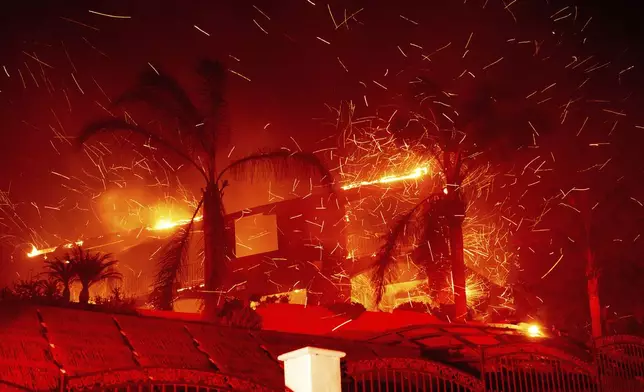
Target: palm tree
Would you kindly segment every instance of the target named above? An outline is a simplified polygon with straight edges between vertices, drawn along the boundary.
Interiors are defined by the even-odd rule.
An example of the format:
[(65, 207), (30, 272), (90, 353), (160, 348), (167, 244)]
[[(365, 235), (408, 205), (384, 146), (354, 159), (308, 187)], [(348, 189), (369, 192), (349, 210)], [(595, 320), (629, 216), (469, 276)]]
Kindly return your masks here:
[(114, 269), (118, 261), (112, 258), (111, 254), (94, 253), (84, 250), (79, 246), (74, 248), (69, 258), (70, 263), (72, 267), (72, 271), (78, 281), (81, 283), (82, 287), (79, 297), (79, 304), (88, 304), (90, 296), (89, 290), (94, 284), (109, 279), (122, 279), (122, 274)]
[[(318, 158), (312, 154), (298, 151), (281, 150), (256, 153), (233, 162), (222, 169), (218, 168), (219, 152), (225, 145), (229, 132), (225, 119), (225, 103), (224, 98), (226, 69), (221, 63), (203, 59), (196, 68), (203, 84), (203, 92), (208, 104), (203, 110), (198, 109), (186, 92), (174, 78), (156, 70), (146, 70), (139, 77), (135, 86), (116, 100), (115, 105), (136, 102), (145, 103), (178, 123), (180, 131), (175, 134), (155, 132), (128, 121), (116, 118), (108, 118), (97, 121), (84, 128), (78, 140), (82, 143), (100, 132), (127, 131), (141, 136), (169, 154), (173, 154), (197, 171), (203, 179), (202, 193), (190, 223), (177, 231), (162, 253), (151, 299), (155, 306), (162, 309), (172, 309), (174, 286), (188, 255), (187, 251), (195, 219), (202, 210), (204, 267), (204, 291), (211, 292), (221, 287), (228, 272), (228, 263), (233, 257), (232, 244), (228, 241), (223, 200), (224, 190), (228, 185), (225, 174), (238, 178), (253, 178), (257, 175), (281, 177), (291, 173), (308, 174), (318, 174), (325, 185), (332, 189), (332, 176)], [(206, 303), (205, 312), (211, 307)]]
[(429, 288), (434, 295), (437, 288), (436, 284), (440, 278), (436, 272), (442, 270), (445, 262), (449, 257), (449, 250), (445, 248), (446, 243), (443, 231), (438, 204), (441, 198), (440, 194), (433, 193), (417, 204), (409, 211), (398, 219), (384, 238), (384, 244), (380, 249), (373, 266), (372, 283), (375, 290), (375, 300), (376, 306), (382, 301), (388, 280), (391, 280), (392, 270), (396, 263), (395, 256), (405, 234), (423, 238), (428, 246), (418, 246), (413, 255), (415, 259), (421, 260), (423, 269), (425, 270)]
[(68, 253), (63, 259), (57, 258), (50, 260), (49, 259), (45, 261), (45, 267), (46, 271), (45, 274), (48, 275), (51, 280), (57, 282), (63, 286), (63, 290), (62, 294), (63, 298), (66, 302), (70, 302), (70, 286), (77, 277), (74, 270), (74, 267), (70, 261), (71, 257)]
[[(373, 279), (377, 293), (376, 297), (381, 298), (386, 273), (394, 262), (395, 244), (402, 240), (407, 227), (415, 222), (417, 227), (424, 228), (419, 243), (435, 247), (443, 247), (443, 253), (417, 251), (425, 268), (442, 269), (441, 259), (447, 258), (451, 265), (451, 278), (454, 297), (455, 311), (454, 318), (459, 319), (467, 318), (466, 272), (464, 256), (463, 223), (466, 217), (467, 201), (463, 190), (469, 175), (483, 165), (476, 161), (486, 149), (504, 152), (505, 148), (499, 148), (519, 145), (527, 141), (521, 133), (515, 132), (516, 124), (534, 118), (549, 121), (547, 117), (531, 111), (523, 106), (516, 106), (516, 101), (493, 85), (483, 82), (459, 94), (446, 93), (447, 88), (426, 78), (418, 77), (411, 84), (413, 88), (413, 99), (397, 108), (398, 121), (397, 134), (406, 145), (411, 138), (424, 144), (427, 157), (437, 165), (442, 175), (443, 184), (439, 190), (422, 201), (400, 219), (385, 238), (385, 243), (375, 263)], [(505, 95), (504, 101), (496, 101), (494, 95)], [(429, 271), (428, 275), (436, 275), (435, 271)]]
[(58, 280), (51, 278), (47, 279), (43, 279), (39, 280), (40, 287), (41, 293), (43, 297), (49, 300), (54, 300), (59, 299), (61, 295), (60, 290), (60, 283)]

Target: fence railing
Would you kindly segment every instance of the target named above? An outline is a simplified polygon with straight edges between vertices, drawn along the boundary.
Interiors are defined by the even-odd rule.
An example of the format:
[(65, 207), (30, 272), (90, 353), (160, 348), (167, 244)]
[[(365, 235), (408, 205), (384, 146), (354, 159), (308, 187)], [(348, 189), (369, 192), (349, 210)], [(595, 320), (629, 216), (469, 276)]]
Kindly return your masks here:
[(486, 391), (500, 392), (539, 391), (558, 391), (595, 392), (599, 391), (595, 369), (593, 365), (567, 353), (538, 344), (530, 343), (528, 344), (504, 345), (483, 350), (482, 361), (482, 378)]
[(363, 361), (347, 365), (343, 387), (343, 392), (440, 392), (444, 391), (465, 392), (520, 392), (543, 391), (598, 392), (644, 392), (644, 338), (629, 336), (616, 336), (598, 340), (593, 350), (583, 359), (562, 350), (553, 348), (539, 342), (520, 344), (506, 344), (482, 349), (480, 362), (471, 365), (478, 368), (480, 374), (466, 373), (445, 364), (439, 364), (431, 361), (403, 358)]
[(632, 336), (619, 335), (601, 338), (595, 342), (595, 359), (597, 370), (597, 377), (602, 387), (602, 391), (611, 392), (627, 392), (644, 391), (644, 338)]
[(481, 382), (474, 376), (437, 362), (405, 358), (385, 358), (377, 360), (367, 360), (348, 363), (346, 371), (348, 377), (343, 381), (342, 392), (440, 392), (444, 391), (459, 392), (482, 392)]
[(247, 380), (221, 373), (187, 368), (183, 369), (167, 368), (135, 368), (93, 373), (68, 377), (62, 376), (59, 387), (59, 392), (122, 392), (126, 391), (131, 392), (227, 392), (236, 391), (275, 392), (275, 388), (258, 384), (253, 380)]

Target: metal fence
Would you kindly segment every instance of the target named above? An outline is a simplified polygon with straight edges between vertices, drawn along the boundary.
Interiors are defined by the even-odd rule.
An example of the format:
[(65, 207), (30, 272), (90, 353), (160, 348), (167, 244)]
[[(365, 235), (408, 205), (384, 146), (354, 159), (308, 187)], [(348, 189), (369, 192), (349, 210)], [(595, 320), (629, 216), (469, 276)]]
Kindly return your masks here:
[(58, 391), (63, 392), (193, 392), (221, 392), (240, 391), (267, 392), (284, 391), (284, 388), (268, 387), (255, 383), (255, 380), (248, 380), (217, 372), (186, 368), (182, 369), (150, 367), (138, 367), (102, 372), (90, 373), (68, 377), (61, 375)]
[[(206, 387), (197, 385), (183, 384), (154, 383), (150, 383), (135, 385), (129, 385), (125, 384), (121, 386), (112, 386), (95, 389), (90, 390), (94, 392), (229, 392), (233, 390), (229, 388), (220, 388)], [(67, 389), (68, 392), (82, 391), (76, 389)]]
[(385, 358), (385, 359), (351, 362), (347, 364), (346, 376), (343, 382), (343, 392), (477, 392), (482, 391), (482, 385), (480, 381), (471, 375), (448, 366), (435, 362), (405, 358)]
[(518, 344), (516, 345), (506, 345), (490, 348), (483, 351), (482, 360), (482, 379), (485, 384), (485, 391), (495, 392), (552, 391), (590, 392), (600, 391), (593, 365), (574, 356), (540, 344)]
[(344, 372), (343, 392), (521, 392), (539, 391), (592, 392), (644, 392), (644, 338), (630, 336), (617, 336), (600, 339), (596, 342), (593, 352), (583, 359), (571, 354), (537, 342), (524, 344), (508, 344), (482, 349), (478, 376), (460, 371), (450, 366), (429, 361), (404, 358), (383, 359), (348, 363)]
[(597, 375), (602, 387), (602, 391), (611, 392), (627, 392), (644, 391), (644, 339), (639, 337), (622, 335), (616, 336), (606, 337), (599, 339), (595, 342), (595, 360), (597, 368)]

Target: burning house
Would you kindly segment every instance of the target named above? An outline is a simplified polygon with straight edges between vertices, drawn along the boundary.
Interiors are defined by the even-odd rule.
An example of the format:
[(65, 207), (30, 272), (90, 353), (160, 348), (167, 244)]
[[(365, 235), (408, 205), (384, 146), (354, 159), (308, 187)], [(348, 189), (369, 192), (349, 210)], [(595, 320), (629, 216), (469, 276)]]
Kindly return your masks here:
[[(400, 246), (400, 269), (387, 285), (383, 301), (377, 306), (373, 302), (373, 289), (370, 278), (371, 268), (385, 235), (389, 232), (392, 218), (409, 208), (410, 202), (418, 198), (418, 180), (429, 174), (429, 168), (420, 166), (404, 175), (384, 177), (371, 181), (345, 185), (336, 193), (311, 195), (301, 198), (280, 201), (231, 213), (226, 216), (227, 238), (221, 239), (235, 246), (222, 294), (246, 299), (277, 296), (293, 303), (308, 303), (346, 301), (360, 302), (369, 309), (391, 310), (404, 303), (419, 302), (434, 306), (451, 301), (451, 291), (433, 299), (428, 294), (426, 273), (418, 262), (413, 243)], [(34, 248), (27, 256), (32, 259), (42, 257), (62, 257), (73, 245), (82, 245), (85, 249), (111, 253), (118, 259), (123, 279), (120, 285), (127, 294), (144, 299), (150, 294), (157, 270), (157, 259), (172, 233), (189, 221), (163, 219), (151, 226), (39, 250)], [(189, 253), (189, 263), (182, 269), (177, 287), (178, 297), (174, 308), (183, 311), (198, 311), (204, 275), (201, 232), (202, 226), (201, 217), (197, 215)], [(495, 281), (479, 271), (470, 270), (467, 291), (471, 306), (477, 305), (489, 298), (489, 291), (504, 291)], [(110, 287), (109, 283), (95, 289), (98, 293), (105, 294)]]

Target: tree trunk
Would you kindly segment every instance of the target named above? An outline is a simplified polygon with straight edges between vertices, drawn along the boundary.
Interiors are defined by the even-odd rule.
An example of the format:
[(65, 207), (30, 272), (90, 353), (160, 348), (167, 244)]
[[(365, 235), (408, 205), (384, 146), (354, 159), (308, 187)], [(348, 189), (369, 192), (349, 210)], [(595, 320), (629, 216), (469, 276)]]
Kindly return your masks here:
[(62, 293), (63, 299), (66, 302), (70, 302), (71, 293), (70, 292), (69, 284), (64, 284), (64, 288)]
[(214, 184), (209, 184), (204, 192), (203, 215), (203, 232), (204, 262), (204, 289), (206, 292), (204, 296), (204, 316), (207, 317), (213, 313), (217, 303), (217, 296), (214, 292), (221, 289), (228, 271), (228, 267), (229, 245), (226, 240), (226, 224), (223, 213), (223, 208), (221, 196), (218, 187)]
[(592, 337), (596, 339), (602, 336), (602, 323), (601, 306), (599, 296), (599, 275), (596, 269), (594, 258), (591, 250), (587, 248), (586, 255), (587, 290), (588, 292), (589, 305), (591, 320), (591, 325)]
[(90, 295), (89, 292), (89, 288), (87, 285), (83, 285), (82, 288), (82, 289), (79, 295), (79, 303), (82, 304), (88, 304)]
[(457, 320), (465, 320), (467, 316), (466, 278), (465, 273), (462, 225), (452, 221), (449, 228), (450, 244), (450, 253), (452, 264), (452, 275), (454, 290), (455, 316)]
[(448, 223), (450, 256), (451, 257), (452, 277), (454, 290), (455, 320), (465, 321), (468, 317), (464, 256), (463, 223), (465, 216), (465, 202), (463, 198), (461, 186), (463, 178), (461, 157), (457, 146), (449, 146), (443, 154), (443, 167), (446, 183), (444, 191), (446, 198), (446, 210)]

